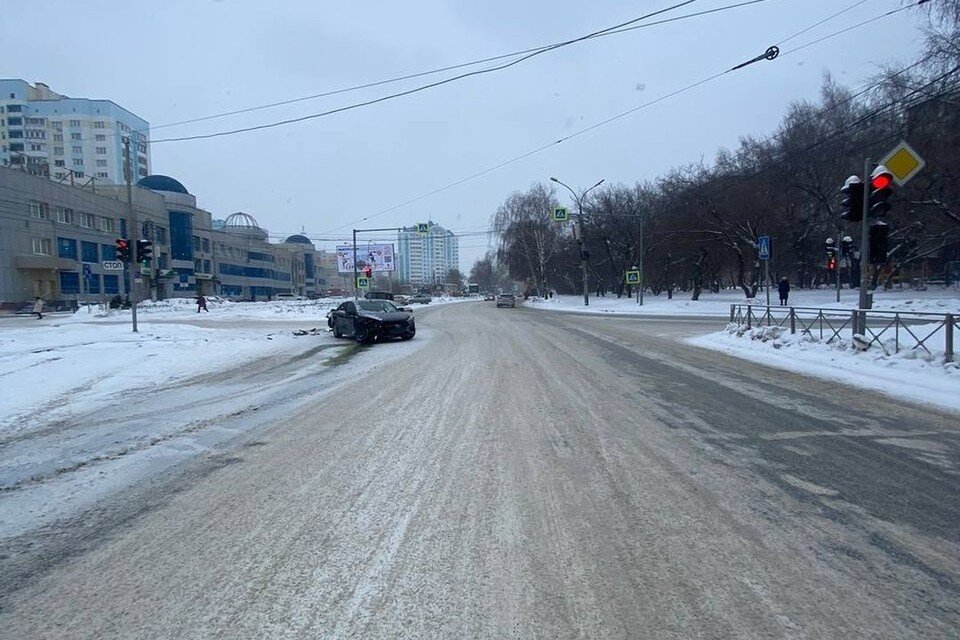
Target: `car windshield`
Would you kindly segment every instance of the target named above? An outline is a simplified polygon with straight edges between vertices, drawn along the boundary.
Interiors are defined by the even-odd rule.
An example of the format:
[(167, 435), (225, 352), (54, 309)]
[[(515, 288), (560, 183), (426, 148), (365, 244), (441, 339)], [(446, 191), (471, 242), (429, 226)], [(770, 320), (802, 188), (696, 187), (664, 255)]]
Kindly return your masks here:
[(398, 311), (398, 309), (392, 302), (385, 300), (368, 300), (366, 301), (358, 301), (357, 306), (359, 310), (363, 311), (381, 313), (386, 313)]

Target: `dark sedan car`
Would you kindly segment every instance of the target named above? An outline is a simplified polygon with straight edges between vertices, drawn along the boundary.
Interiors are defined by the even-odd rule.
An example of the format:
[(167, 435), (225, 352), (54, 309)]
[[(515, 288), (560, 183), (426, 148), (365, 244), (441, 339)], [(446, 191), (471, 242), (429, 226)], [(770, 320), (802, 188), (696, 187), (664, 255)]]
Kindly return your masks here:
[(328, 324), (332, 329), (335, 337), (353, 337), (358, 343), (368, 343), (387, 338), (399, 338), (405, 340), (413, 338), (416, 332), (414, 316), (410, 311), (401, 309), (388, 300), (358, 300), (345, 302), (328, 314)]

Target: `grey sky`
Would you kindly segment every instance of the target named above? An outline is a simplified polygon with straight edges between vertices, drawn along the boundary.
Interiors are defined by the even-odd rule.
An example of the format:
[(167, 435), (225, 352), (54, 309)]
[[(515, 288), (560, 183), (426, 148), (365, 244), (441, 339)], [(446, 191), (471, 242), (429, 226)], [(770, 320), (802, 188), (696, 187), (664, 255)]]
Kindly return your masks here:
[[(771, 0), (763, 4), (595, 40), (548, 53), (512, 68), (363, 109), (283, 127), (217, 139), (154, 145), (153, 170), (180, 179), (217, 218), (240, 210), (253, 214), (276, 238), (305, 229), (308, 236), (346, 236), (354, 221), (478, 172), (757, 55), (776, 42), (851, 4), (855, 0)], [(0, 38), (5, 47), (0, 76), (42, 82), (69, 96), (111, 99), (151, 122), (153, 139), (225, 130), (320, 111), (418, 85), (423, 79), (185, 126), (160, 129), (158, 125), (420, 71), (579, 36), (675, 3), (671, 0), (583, 2), (564, 0), (400, 3), (374, 0), (358, 3), (167, 0), (160, 2), (5, 2)], [(911, 62), (920, 48), (919, 16), (910, 10), (775, 61), (759, 63), (500, 170), (357, 226), (398, 226), (431, 219), (459, 233), (486, 229), (491, 215), (509, 193), (554, 175), (574, 186), (589, 186), (599, 179), (628, 183), (654, 178), (673, 166), (712, 158), (719, 148), (735, 146), (740, 135), (770, 133), (793, 100), (816, 99), (825, 71), (850, 87), (863, 83), (883, 63)], [(869, 0), (860, 7), (784, 45), (784, 51), (901, 5), (900, 0)], [(473, 236), (461, 239), (462, 267), (467, 270), (488, 244), (486, 238)], [(726, 5), (734, 0), (699, 0), (670, 16)]]

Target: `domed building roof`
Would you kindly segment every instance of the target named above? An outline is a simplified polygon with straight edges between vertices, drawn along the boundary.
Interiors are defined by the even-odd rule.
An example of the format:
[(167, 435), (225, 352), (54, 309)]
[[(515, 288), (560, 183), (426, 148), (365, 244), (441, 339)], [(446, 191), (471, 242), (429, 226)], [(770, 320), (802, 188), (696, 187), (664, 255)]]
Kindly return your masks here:
[(237, 212), (228, 216), (223, 224), (226, 229), (259, 229), (261, 228), (255, 218), (249, 214), (241, 212)]
[(296, 234), (290, 236), (286, 238), (285, 243), (305, 244), (313, 246), (313, 242), (303, 235)]
[(177, 180), (166, 175), (154, 174), (146, 177), (138, 181), (137, 185), (151, 190), (185, 194), (190, 195), (186, 188)]

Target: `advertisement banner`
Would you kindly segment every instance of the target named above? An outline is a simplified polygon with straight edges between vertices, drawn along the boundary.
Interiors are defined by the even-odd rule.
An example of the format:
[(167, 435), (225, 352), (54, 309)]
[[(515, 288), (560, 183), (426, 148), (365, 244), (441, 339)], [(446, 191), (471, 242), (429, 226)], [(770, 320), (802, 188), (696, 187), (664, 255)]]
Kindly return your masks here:
[[(394, 249), (394, 244), (369, 243), (365, 244), (357, 242), (357, 254), (358, 270), (370, 265), (374, 272), (391, 272), (395, 270)], [(342, 274), (353, 273), (354, 268), (353, 261), (353, 245), (337, 245), (337, 254), (338, 272)]]

